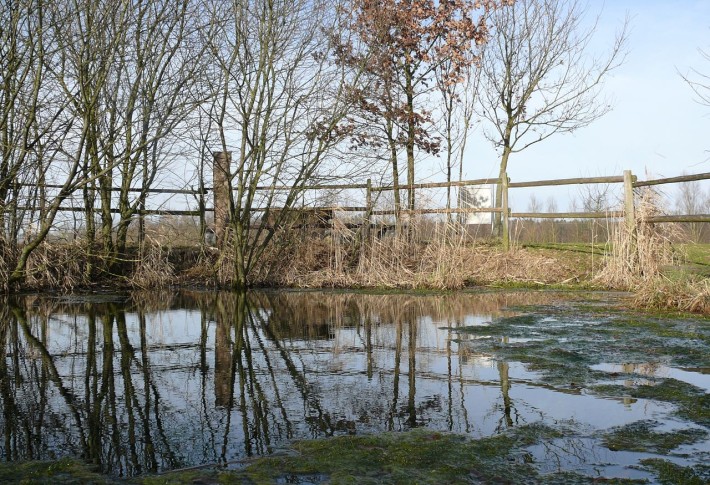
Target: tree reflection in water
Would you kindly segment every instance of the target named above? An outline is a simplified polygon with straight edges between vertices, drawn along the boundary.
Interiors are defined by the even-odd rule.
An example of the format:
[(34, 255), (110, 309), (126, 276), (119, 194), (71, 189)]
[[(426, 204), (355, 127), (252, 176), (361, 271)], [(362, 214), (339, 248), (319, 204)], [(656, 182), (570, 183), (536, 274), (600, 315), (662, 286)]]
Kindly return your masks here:
[[(121, 477), (206, 463), (227, 463), (250, 456), (267, 454), (295, 439), (324, 437), (339, 434), (405, 429), (423, 425), (445, 430), (486, 434), (514, 424), (507, 363), (498, 363), (499, 383), (476, 377), (476, 365), (495, 370), (497, 365), (486, 356), (470, 355), (455, 339), (454, 327), (475, 324), (497, 315), (505, 305), (524, 303), (527, 295), (374, 295), (312, 292), (187, 293), (136, 295), (125, 301), (88, 302), (32, 297), (0, 303), (0, 390), (2, 402), (3, 460), (48, 459), (74, 454), (100, 466), (105, 473)], [(487, 417), (502, 410), (494, 420)]]

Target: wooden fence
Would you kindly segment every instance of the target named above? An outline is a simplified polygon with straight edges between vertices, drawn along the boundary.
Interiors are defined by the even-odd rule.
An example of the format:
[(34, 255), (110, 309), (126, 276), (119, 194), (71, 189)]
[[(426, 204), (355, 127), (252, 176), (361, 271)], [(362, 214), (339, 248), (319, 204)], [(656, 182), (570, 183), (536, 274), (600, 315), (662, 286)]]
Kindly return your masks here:
[[(500, 213), (502, 220), (502, 243), (507, 250), (510, 245), (509, 227), (511, 218), (597, 219), (624, 218), (628, 228), (633, 231), (637, 224), (634, 201), (634, 188), (710, 179), (710, 173), (705, 173), (644, 181), (639, 181), (631, 171), (627, 170), (620, 176), (557, 179), (523, 182), (511, 182), (509, 178), (494, 178), (447, 182), (424, 183), (405, 185), (372, 186), (370, 179), (364, 184), (317, 185), (305, 186), (302, 190), (331, 190), (366, 189), (365, 207), (327, 207), (328, 210), (365, 212), (363, 227), (370, 229), (372, 216), (383, 215), (461, 214), (470, 213)], [(612, 184), (623, 184), (624, 194), (624, 211), (546, 213), (512, 212), (509, 206), (509, 189), (567, 185)], [(372, 193), (386, 191), (460, 187), (497, 184), (501, 191), (501, 207), (481, 208), (434, 208), (374, 210), (372, 200)], [(665, 222), (710, 222), (710, 214), (676, 215), (655, 216), (646, 218), (646, 222), (660, 223)], [(288, 186), (257, 187), (261, 190), (291, 190)]]
[[(623, 218), (631, 230), (637, 225), (634, 202), (634, 189), (645, 187), (703, 180), (710, 180), (710, 173), (705, 173), (641, 181), (628, 170), (620, 176), (557, 179), (521, 182), (514, 182), (507, 178), (491, 178), (460, 181), (374, 186), (368, 178), (367, 183), (351, 184), (320, 184), (301, 187), (301, 190), (336, 190), (359, 189), (365, 191), (365, 206), (346, 206), (320, 207), (320, 209), (343, 212), (364, 212), (362, 224), (366, 231), (371, 227), (373, 216), (392, 215), (457, 214), (480, 213), (501, 214), (503, 244), (507, 249), (510, 243), (509, 230), (511, 219), (600, 219)], [(586, 184), (623, 184), (624, 198), (624, 211), (588, 212), (513, 212), (509, 206), (509, 193), (510, 189)], [(501, 191), (502, 207), (476, 208), (419, 208), (414, 210), (400, 209), (374, 209), (373, 194), (397, 190), (407, 191), (412, 190), (477, 186), (481, 185), (496, 185)], [(214, 200), (214, 208), (206, 207), (204, 198), (209, 192), (213, 192), (215, 200), (226, 196), (224, 190), (215, 190), (208, 188), (202, 190), (161, 188), (142, 191), (149, 194), (188, 195), (196, 196), (201, 208), (197, 210), (145, 209), (138, 211), (137, 215), (199, 216), (203, 221), (207, 212), (214, 212), (216, 207), (225, 206), (224, 201)], [(647, 218), (646, 221), (655, 223), (678, 222), (691, 223), (710, 222), (710, 214), (682, 214), (680, 215), (660, 215)], [(258, 186), (256, 190), (271, 191), (287, 191), (292, 189), (288, 186)], [(59, 211), (76, 212), (87, 212), (84, 207), (60, 207)], [(46, 184), (41, 187), (47, 189), (61, 189), (63, 186)], [(141, 192), (143, 189), (128, 189), (132, 192)], [(215, 233), (225, 229), (215, 226)], [(267, 210), (263, 208), (254, 208), (255, 212)], [(118, 209), (112, 209), (111, 213), (118, 213)], [(219, 179), (216, 167), (214, 176)], [(112, 188), (111, 191), (120, 191), (120, 188)], [(30, 209), (14, 207), (15, 210)], [(39, 187), (34, 185), (24, 185), (28, 187)], [(219, 224), (215, 216), (215, 224)]]

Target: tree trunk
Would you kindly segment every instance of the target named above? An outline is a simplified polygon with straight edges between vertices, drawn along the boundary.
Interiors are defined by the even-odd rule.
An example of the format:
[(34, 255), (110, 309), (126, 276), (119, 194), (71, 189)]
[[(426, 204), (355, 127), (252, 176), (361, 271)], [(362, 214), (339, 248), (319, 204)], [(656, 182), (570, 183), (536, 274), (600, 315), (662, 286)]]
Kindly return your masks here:
[(400, 222), (401, 199), (399, 187), (399, 170), (397, 154), (396, 140), (394, 139), (393, 122), (388, 119), (387, 124), (387, 135), (390, 151), (390, 158), (392, 170), (394, 202), (395, 222), (396, 226), (399, 227), (401, 220)]
[[(507, 165), (511, 150), (510, 146), (505, 145), (503, 151), (499, 173), (499, 179), (495, 196), (495, 208), (501, 208), (502, 206), (503, 177), (507, 177)], [(502, 215), (499, 211), (494, 214), (493, 235), (497, 237), (503, 237)]]
[[(408, 64), (405, 68), (405, 84), (407, 108), (407, 132), (406, 145), (407, 167), (407, 184), (411, 186), (414, 183), (415, 176), (414, 169), (415, 128), (414, 109), (414, 97), (411, 67)], [(408, 210), (415, 210), (415, 190), (410, 187), (408, 190)]]

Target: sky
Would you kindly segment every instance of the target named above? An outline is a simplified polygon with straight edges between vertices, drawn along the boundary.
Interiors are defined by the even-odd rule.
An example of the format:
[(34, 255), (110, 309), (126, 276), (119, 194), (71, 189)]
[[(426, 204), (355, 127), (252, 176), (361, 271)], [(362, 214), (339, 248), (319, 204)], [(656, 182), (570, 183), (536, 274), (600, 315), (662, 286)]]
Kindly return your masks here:
[[(598, 12), (600, 16), (596, 38), (591, 46), (597, 52), (607, 51), (626, 16), (630, 16), (630, 30), (625, 63), (613, 72), (604, 84), (603, 95), (612, 101), (612, 111), (589, 126), (570, 134), (558, 134), (511, 157), (508, 172), (512, 182), (564, 178), (621, 175), (624, 170), (630, 170), (641, 179), (678, 176), (684, 173), (710, 173), (710, 108), (696, 102), (696, 96), (679, 74), (690, 74), (692, 67), (710, 76), (710, 62), (703, 58), (699, 48), (710, 54), (710, 0), (589, 0), (589, 21)], [(497, 176), (499, 161), (497, 152), (483, 136), (480, 127), (469, 138), (464, 171), (466, 179), (477, 179)], [(573, 186), (538, 190), (537, 199), (544, 201), (552, 194), (556, 199), (560, 210), (565, 210), (579, 189)], [(523, 211), (532, 192), (511, 194), (513, 210)], [(710, 181), (705, 181), (702, 189), (710, 191)], [(667, 187), (667, 191), (672, 193), (676, 188)]]

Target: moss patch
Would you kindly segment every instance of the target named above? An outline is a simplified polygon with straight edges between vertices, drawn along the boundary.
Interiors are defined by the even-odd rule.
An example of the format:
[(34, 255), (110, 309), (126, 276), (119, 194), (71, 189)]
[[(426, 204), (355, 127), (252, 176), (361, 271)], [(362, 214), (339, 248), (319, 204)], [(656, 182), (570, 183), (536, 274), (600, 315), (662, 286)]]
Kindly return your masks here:
[(96, 473), (92, 467), (70, 457), (54, 461), (35, 461), (8, 463), (0, 463), (0, 483), (41, 484), (51, 483), (56, 484), (72, 484), (76, 483), (97, 484), (113, 483), (106, 477)]
[(332, 483), (449, 483), (462, 480), (503, 480), (514, 476), (522, 478), (534, 475), (535, 471), (524, 463), (511, 470), (508, 457), (516, 444), (522, 441), (508, 436), (472, 441), (460, 436), (419, 430), (401, 434), (389, 433), (368, 436), (342, 437), (325, 440), (303, 441), (294, 446), (299, 456), (264, 458), (247, 467), (244, 472), (245, 476), (257, 483), (272, 483), (281, 477), (325, 474)]
[[(297, 456), (266, 457), (259, 459), (241, 471), (222, 475), (220, 480), (225, 483), (305, 483), (353, 483), (392, 484), (419, 483), (423, 484), (458, 483), (596, 483), (600, 477), (589, 477), (568, 472), (540, 475), (524, 448), (530, 445), (562, 436), (561, 432), (541, 425), (522, 426), (504, 435), (477, 440), (458, 435), (419, 430), (403, 433), (388, 433), (364, 436), (346, 436), (323, 440), (303, 441), (294, 445)], [(632, 481), (618, 481), (617, 483), (637, 483)]]
[(613, 451), (625, 451), (650, 452), (666, 454), (681, 445), (698, 442), (707, 436), (707, 432), (697, 428), (683, 429), (672, 432), (660, 432), (653, 430), (657, 423), (642, 421), (614, 429), (602, 437), (602, 444)]
[(652, 471), (658, 478), (661, 483), (679, 485), (704, 485), (710, 482), (710, 466), (706, 465), (701, 465), (693, 467), (686, 467), (680, 466), (669, 461), (658, 459), (646, 459), (641, 462), (644, 466)]

